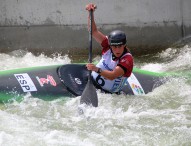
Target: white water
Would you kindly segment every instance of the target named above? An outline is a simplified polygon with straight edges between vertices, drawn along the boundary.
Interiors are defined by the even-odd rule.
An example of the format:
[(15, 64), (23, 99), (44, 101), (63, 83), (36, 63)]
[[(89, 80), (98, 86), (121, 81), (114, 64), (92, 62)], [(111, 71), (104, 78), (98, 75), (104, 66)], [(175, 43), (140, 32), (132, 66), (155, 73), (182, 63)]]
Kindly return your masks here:
[[(159, 87), (152, 92), (144, 96), (120, 96), (105, 94), (98, 92), (99, 102), (99, 108), (87, 108), (84, 115), (78, 115), (77, 111), (80, 97), (67, 100), (59, 99), (52, 101), (44, 101), (27, 95), (21, 103), (16, 102), (10, 104), (0, 105), (0, 146), (32, 146), (36, 145), (41, 146), (105, 146), (111, 146), (121, 145), (136, 146), (191, 146), (191, 83), (189, 79), (173, 79), (173, 80)], [(174, 71), (179, 72), (191, 70), (191, 48), (187, 46), (183, 48), (179, 49), (172, 49), (170, 48), (163, 52), (155, 55), (153, 61), (147, 61), (148, 57), (143, 60), (135, 62), (135, 66), (148, 70), (161, 72), (164, 71)], [(37, 57), (28, 52), (22, 54), (19, 51), (12, 54), (0, 54), (1, 59), (0, 64), (0, 70), (32, 66), (59, 64), (64, 64), (72, 62), (67, 56), (61, 56), (57, 55), (51, 58), (44, 55), (37, 56)]]

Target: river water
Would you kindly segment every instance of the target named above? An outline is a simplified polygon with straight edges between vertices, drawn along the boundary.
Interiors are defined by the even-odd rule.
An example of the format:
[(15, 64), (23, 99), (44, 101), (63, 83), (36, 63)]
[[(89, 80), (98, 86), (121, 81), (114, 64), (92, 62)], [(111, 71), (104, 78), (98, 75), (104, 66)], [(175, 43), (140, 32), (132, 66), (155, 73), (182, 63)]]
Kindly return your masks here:
[[(33, 98), (29, 95), (25, 96), (23, 101), (0, 105), (0, 146), (35, 146), (33, 145), (43, 146), (117, 146), (115, 145), (124, 146), (191, 146), (191, 80), (186, 78), (174, 79), (157, 88), (152, 92), (143, 96), (131, 96), (102, 94), (98, 90), (99, 107), (95, 108), (86, 108), (84, 115), (79, 115), (77, 111), (80, 97), (69, 99), (62, 98), (51, 101), (44, 101), (40, 99)], [(161, 72), (187, 72), (191, 70), (191, 47), (185, 46), (182, 48), (169, 48), (161, 53), (135, 58), (135, 66), (147, 70)], [(35, 56), (29, 52), (16, 51), (9, 54), (0, 54), (0, 70), (34, 66), (40, 66), (58, 64), (64, 64), (71, 63), (71, 59), (67, 56), (53, 55), (51, 58), (44, 55)]]

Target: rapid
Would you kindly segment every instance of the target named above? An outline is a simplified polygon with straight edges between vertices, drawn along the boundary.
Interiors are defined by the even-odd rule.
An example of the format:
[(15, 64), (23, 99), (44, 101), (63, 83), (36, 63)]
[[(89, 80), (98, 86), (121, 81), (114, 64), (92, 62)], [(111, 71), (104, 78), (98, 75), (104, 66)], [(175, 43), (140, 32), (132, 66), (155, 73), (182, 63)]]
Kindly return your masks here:
[[(131, 96), (103, 94), (98, 91), (99, 105), (97, 108), (86, 107), (83, 115), (78, 115), (78, 108), (80, 97), (67, 99), (62, 98), (51, 101), (44, 101), (40, 99), (31, 97), (31, 94), (25, 96), (23, 101), (3, 104), (0, 105), (0, 146), (32, 146), (36, 145), (41, 146), (114, 146), (118, 145), (123, 146), (127, 145), (130, 146), (191, 146), (191, 77), (189, 78), (174, 78), (163, 85), (157, 88), (151, 93), (141, 96)], [(191, 47), (187, 45), (181, 48), (169, 48), (162, 52), (152, 55), (147, 55), (135, 58), (135, 66), (142, 69), (157, 72), (167, 72), (188, 73), (191, 69)], [(0, 70), (4, 70), (24, 67), (39, 66), (62, 64), (67, 64), (73, 61), (67, 55), (63, 56), (55, 54), (49, 57), (43, 54), (36, 56), (29, 52), (19, 50), (6, 54), (0, 54)]]

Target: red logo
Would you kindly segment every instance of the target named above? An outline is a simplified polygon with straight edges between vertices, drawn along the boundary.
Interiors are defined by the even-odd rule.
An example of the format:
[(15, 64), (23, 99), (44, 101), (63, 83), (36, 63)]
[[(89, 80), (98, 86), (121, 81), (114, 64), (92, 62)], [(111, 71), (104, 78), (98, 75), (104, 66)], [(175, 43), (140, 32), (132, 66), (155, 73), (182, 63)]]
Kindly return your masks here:
[(54, 79), (51, 75), (47, 75), (47, 78), (39, 78), (38, 76), (36, 77), (38, 81), (41, 86), (44, 86), (44, 84), (49, 84), (49, 83), (53, 86), (57, 86), (57, 85)]

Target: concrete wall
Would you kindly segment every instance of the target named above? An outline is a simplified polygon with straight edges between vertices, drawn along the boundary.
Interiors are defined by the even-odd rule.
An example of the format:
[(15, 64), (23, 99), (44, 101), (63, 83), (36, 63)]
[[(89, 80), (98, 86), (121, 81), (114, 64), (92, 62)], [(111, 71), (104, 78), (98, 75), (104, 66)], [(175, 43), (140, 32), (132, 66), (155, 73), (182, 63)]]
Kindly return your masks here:
[[(68, 50), (73, 53), (87, 50), (88, 46), (87, 18), (88, 14), (84, 6), (91, 1), (85, 0), (0, 0), (0, 52), (7, 52), (18, 49), (27, 49), (31, 51), (50, 53), (57, 51), (58, 52), (68, 52)], [(128, 39), (128, 45), (134, 54), (139, 53), (147, 53), (166, 48), (173, 43), (183, 37), (191, 34), (191, 0), (107, 0), (95, 0), (93, 1), (98, 7), (95, 13), (95, 19), (98, 25), (98, 27), (103, 33), (107, 34), (114, 29), (120, 29), (126, 32)], [(93, 47), (95, 48), (99, 48), (98, 44), (94, 42)]]

